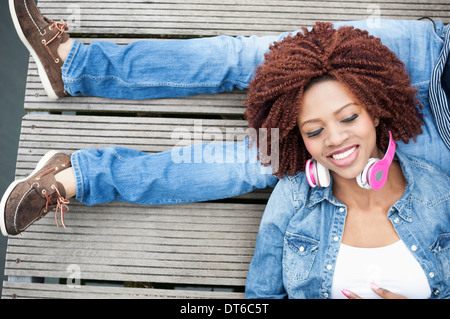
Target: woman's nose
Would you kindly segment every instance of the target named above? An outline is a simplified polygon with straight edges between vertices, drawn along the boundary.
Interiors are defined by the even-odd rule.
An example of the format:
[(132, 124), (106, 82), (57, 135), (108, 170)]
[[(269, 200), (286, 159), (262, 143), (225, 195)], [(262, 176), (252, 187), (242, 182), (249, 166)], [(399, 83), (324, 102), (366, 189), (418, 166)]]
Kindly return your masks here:
[(329, 128), (326, 140), (327, 146), (339, 146), (343, 144), (346, 141), (349, 136), (347, 130), (340, 129), (338, 128)]

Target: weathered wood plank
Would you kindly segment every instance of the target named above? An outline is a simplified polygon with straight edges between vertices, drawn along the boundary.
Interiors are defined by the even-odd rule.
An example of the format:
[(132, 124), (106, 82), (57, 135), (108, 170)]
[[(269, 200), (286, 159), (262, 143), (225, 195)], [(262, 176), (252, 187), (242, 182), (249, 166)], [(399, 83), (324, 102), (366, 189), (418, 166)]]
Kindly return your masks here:
[(207, 36), (224, 34), (229, 35), (247, 35), (274, 34), (286, 31), (293, 31), (302, 26), (309, 26), (318, 21), (336, 21), (366, 19), (376, 17), (398, 19), (416, 19), (424, 16), (428, 16), (450, 22), (450, 12), (447, 1), (442, 0), (428, 1), (422, 0), (413, 2), (401, 0), (391, 1), (386, 0), (375, 3), (369, 0), (359, 1), (258, 1), (254, 0), (218, 1), (197, 1), (177, 0), (144, 2), (146, 1), (109, 2), (41, 0), (40, 3), (43, 13), (53, 17), (62, 18), (73, 22), (73, 32), (85, 34), (128, 34), (151, 35), (184, 35), (188, 36), (197, 35)]
[(264, 205), (246, 204), (204, 203), (152, 207), (126, 204), (120, 211), (115, 203), (99, 205), (100, 210), (75, 203), (66, 215), (67, 230), (56, 228), (52, 216), (47, 216), (38, 222), (20, 237), (10, 238), (6, 261), (6, 274), (10, 276), (27, 276), (64, 278), (68, 276), (67, 268), (75, 263), (80, 269), (82, 279), (121, 281), (139, 281), (173, 283), (226, 285), (243, 286), (252, 255), (259, 223)]
[[(79, 116), (65, 115), (31, 114), (24, 117), (22, 124), (19, 154), (24, 156), (41, 155), (48, 149), (61, 149), (71, 152), (81, 148), (98, 148), (116, 145), (130, 147), (148, 152), (169, 150), (176, 146), (223, 141), (241, 141), (245, 138), (246, 126), (246, 121), (238, 120), (222, 120), (200, 119), (145, 117)], [(18, 169), (22, 168), (22, 158), (18, 157)], [(29, 169), (30, 165), (23, 167)]]
[(122, 299), (129, 298), (135, 299), (142, 298), (185, 298), (194, 299), (199, 298), (204, 299), (206, 298), (211, 299), (216, 298), (220, 299), (237, 298), (243, 298), (245, 294), (237, 292), (217, 291), (193, 290), (186, 289), (180, 290), (133, 288), (115, 287), (109, 286), (105, 287), (101, 286), (80, 286), (76, 288), (72, 288), (66, 285), (32, 283), (34, 284), (15, 282), (4, 282), (2, 298), (7, 299), (12, 298), (17, 299), (28, 298), (26, 299), (37, 298), (41, 299), (44, 298), (66, 298), (74, 299), (78, 298), (87, 299), (111, 299), (118, 298)]

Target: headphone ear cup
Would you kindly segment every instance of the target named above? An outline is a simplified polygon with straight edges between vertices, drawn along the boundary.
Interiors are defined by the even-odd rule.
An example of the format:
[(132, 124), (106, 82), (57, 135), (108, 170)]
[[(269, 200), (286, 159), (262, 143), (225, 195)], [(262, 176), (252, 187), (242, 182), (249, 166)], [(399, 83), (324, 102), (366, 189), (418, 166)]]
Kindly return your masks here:
[(381, 189), (384, 185), (387, 179), (387, 177), (389, 169), (389, 164), (382, 160), (379, 160), (371, 166), (370, 170), (367, 173), (368, 182), (370, 185), (372, 189), (377, 190)]
[(320, 187), (328, 187), (330, 184), (331, 180), (329, 170), (320, 164), (321, 163), (316, 162), (316, 170), (317, 182)]
[(318, 187), (316, 186), (323, 187), (328, 187), (330, 184), (330, 175), (329, 170), (313, 159), (309, 159), (306, 163), (305, 168), (305, 174), (308, 182), (311, 188)]
[(359, 186), (371, 190), (380, 190), (384, 185), (386, 181), (388, 176), (389, 168), (394, 158), (395, 154), (396, 146), (392, 136), (392, 132), (389, 130), (389, 145), (387, 150), (383, 159), (370, 158), (367, 163), (360, 175), (358, 175), (356, 179)]
[(313, 188), (317, 186), (316, 180), (314, 172), (315, 172), (314, 165), (314, 159), (308, 159), (305, 166), (305, 173), (308, 183), (309, 184), (311, 188)]
[(372, 190), (372, 188), (370, 184), (369, 177), (371, 168), (380, 160), (375, 158), (370, 158), (367, 163), (363, 170), (356, 178), (356, 180), (359, 186), (366, 189), (371, 190)]

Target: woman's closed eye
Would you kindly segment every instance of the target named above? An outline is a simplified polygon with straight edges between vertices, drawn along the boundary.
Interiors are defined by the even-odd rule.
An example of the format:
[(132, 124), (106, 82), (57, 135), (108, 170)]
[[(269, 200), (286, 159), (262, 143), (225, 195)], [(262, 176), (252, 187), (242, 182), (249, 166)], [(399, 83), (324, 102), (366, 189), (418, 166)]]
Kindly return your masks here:
[(346, 123), (350, 122), (354, 120), (358, 117), (358, 114), (355, 114), (351, 116), (347, 118), (346, 118), (340, 122)]
[[(319, 135), (323, 130), (323, 128), (320, 128), (311, 132), (306, 133), (308, 138), (311, 138)], [(341, 119), (341, 123), (349, 123), (355, 120), (359, 115), (357, 114), (355, 114), (353, 115), (342, 120)]]
[(322, 132), (323, 128), (319, 128), (321, 129), (318, 129), (312, 132), (308, 132), (307, 135), (308, 138), (314, 137), (318, 135)]

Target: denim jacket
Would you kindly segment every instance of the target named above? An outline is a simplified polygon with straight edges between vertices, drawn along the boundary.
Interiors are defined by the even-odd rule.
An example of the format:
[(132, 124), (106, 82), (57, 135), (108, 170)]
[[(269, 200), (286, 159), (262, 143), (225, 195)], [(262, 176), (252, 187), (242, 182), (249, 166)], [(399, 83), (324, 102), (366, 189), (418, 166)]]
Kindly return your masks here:
[[(330, 298), (333, 274), (344, 228), (347, 207), (333, 196), (331, 188), (310, 188), (303, 171), (291, 176), (285, 176), (276, 186), (269, 200), (261, 222), (254, 255), (247, 278), (246, 291), (246, 298)], [(423, 269), (431, 289), (431, 298), (450, 298), (450, 178), (430, 164), (422, 160), (397, 151), (396, 158), (400, 164), (407, 182), (403, 196), (388, 210), (387, 215), (398, 235), (404, 242)]]

